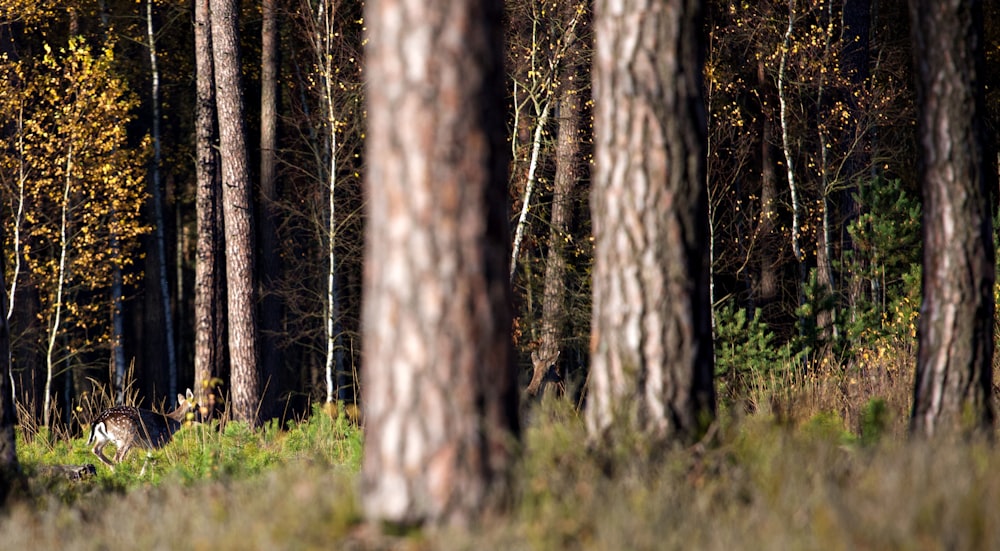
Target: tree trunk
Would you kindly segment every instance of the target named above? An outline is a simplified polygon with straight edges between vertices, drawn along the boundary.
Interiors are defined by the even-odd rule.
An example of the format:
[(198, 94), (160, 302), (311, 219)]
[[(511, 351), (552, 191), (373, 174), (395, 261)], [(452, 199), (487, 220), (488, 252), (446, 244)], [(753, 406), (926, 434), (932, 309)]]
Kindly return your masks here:
[(323, 313), (325, 330), (325, 367), (326, 403), (331, 404), (337, 401), (347, 401), (353, 394), (352, 376), (346, 368), (343, 338), (344, 330), (342, 320), (339, 263), (336, 256), (338, 219), (337, 212), (337, 191), (340, 142), (338, 136), (338, 127), (343, 121), (338, 121), (336, 95), (342, 76), (335, 65), (337, 32), (335, 24), (337, 3), (333, 0), (319, 0), (315, 5), (309, 0), (303, 2), (309, 24), (309, 41), (312, 46), (320, 82), (319, 88), (323, 131), (322, 144), (317, 153), (317, 169), (318, 179), (326, 184), (327, 203), (325, 243), (326, 263), (326, 289)]
[(616, 438), (619, 430), (644, 432), (654, 445), (700, 437), (714, 418), (715, 403), (709, 289), (707, 191), (705, 181), (706, 126), (702, 86), (703, 51), (700, 1), (686, 0), (619, 2), (603, 0), (596, 3), (594, 83), (595, 113), (595, 176), (591, 203), (595, 239), (590, 384), (586, 420), (592, 439)]
[[(15, 408), (11, 372), (11, 352), (8, 319), (6, 315), (0, 315), (0, 507), (2, 507), (21, 474), (16, 452), (15, 426), (17, 422)], [(0, 312), (7, 312), (7, 303), (5, 273), (5, 251), (0, 251)], [(4, 224), (0, 224), (0, 244), (5, 243), (4, 234)]]
[[(553, 105), (558, 100), (555, 96), (555, 83), (559, 80), (561, 73), (561, 63), (577, 40), (576, 29), (582, 12), (574, 9), (571, 17), (562, 30), (561, 35), (555, 44), (549, 44), (548, 53), (539, 39), (538, 30), (540, 23), (538, 19), (532, 17), (532, 39), (530, 47), (530, 68), (528, 72), (528, 85), (525, 91), (528, 97), (525, 101), (534, 107), (535, 123), (532, 135), (531, 150), (522, 203), (515, 229), (509, 273), (512, 285), (526, 229), (529, 222), (528, 217), (541, 156), (543, 139)], [(512, 153), (516, 155), (517, 147), (517, 130), (520, 108), (517, 104), (517, 88), (515, 83), (514, 134), (511, 141)], [(541, 59), (543, 52), (548, 59), (544, 63)]]
[(280, 262), (277, 232), (278, 217), (277, 206), (278, 199), (276, 167), (277, 155), (277, 103), (278, 47), (280, 39), (277, 26), (276, 0), (262, 0), (262, 50), (261, 69), (260, 202), (262, 214), (259, 227), (261, 243), (260, 247), (261, 263), (261, 370), (263, 379), (266, 383), (263, 417), (272, 417), (271, 406), (276, 403), (280, 384), (281, 353), (277, 342), (283, 310), (279, 294), (272, 291), (280, 275)]
[(566, 267), (564, 245), (570, 213), (570, 195), (579, 175), (578, 164), (580, 160), (579, 126), (581, 105), (579, 92), (570, 86), (563, 90), (558, 109), (559, 121), (556, 149), (556, 169), (551, 210), (549, 242), (545, 266), (540, 343), (533, 357), (533, 376), (527, 389), (529, 395), (538, 394), (554, 366), (560, 352), (560, 337), (565, 316), (565, 277)]
[(222, 193), (226, 254), (226, 267), (229, 344), (231, 368), (231, 408), (234, 419), (255, 425), (259, 422), (260, 390), (259, 374), (257, 369), (258, 341), (254, 263), (253, 208), (244, 120), (246, 116), (240, 74), (238, 27), (238, 2), (234, 0), (212, 0), (210, 4), (212, 41), (222, 174)]
[(919, 346), (911, 431), (920, 437), (954, 433), (963, 428), (993, 429), (994, 411), (992, 400), (992, 375), (995, 266), (989, 196), (991, 173), (986, 168), (983, 147), (984, 92), (982, 86), (982, 6), (980, 2), (940, 2), (928, 0), (911, 0), (909, 5), (917, 85), (919, 169), (923, 198), (923, 301), (919, 323)]
[[(827, 125), (819, 124), (816, 129), (820, 153), (819, 155), (820, 195), (819, 203), (821, 222), (817, 238), (816, 257), (817, 274), (816, 291), (821, 304), (815, 311), (817, 329), (823, 348), (820, 354), (825, 355), (831, 351), (831, 345), (838, 337), (836, 325), (836, 305), (826, 305), (827, 299), (834, 291), (835, 286), (831, 237), (832, 233), (830, 210), (832, 206), (831, 196), (837, 183), (834, 168), (830, 159), (830, 148)], [(827, 19), (822, 23), (827, 30), (823, 34), (825, 38), (823, 59), (829, 61), (833, 37), (833, 2), (826, 4)], [(826, 73), (822, 71), (818, 79), (815, 105), (817, 114), (821, 116), (828, 101), (826, 91)]]
[(161, 156), (159, 71), (152, 11), (153, 0), (147, 0), (146, 11), (147, 33), (152, 88), (151, 92), (153, 156), (151, 167), (151, 194), (153, 201), (155, 224), (155, 239), (157, 255), (157, 279), (163, 317), (163, 328), (166, 347), (166, 357), (168, 381), (168, 396), (175, 396), (177, 392), (177, 368), (173, 321), (167, 266), (166, 237), (166, 217), (164, 212), (163, 195), (160, 170)]
[[(800, 218), (801, 206), (797, 181), (795, 177), (794, 158), (790, 134), (789, 105), (789, 100), (786, 93), (788, 56), (791, 46), (791, 40), (795, 22), (794, 0), (789, 0), (788, 24), (783, 39), (779, 64), (779, 71), (777, 83), (779, 102), (780, 121), (782, 138), (782, 149), (784, 156), (787, 180), (790, 192), (792, 215), (791, 240), (793, 253), (800, 267), (804, 267), (804, 259), (802, 251), (800, 229), (801, 231)], [(805, 284), (804, 277), (799, 285)], [(804, 275), (804, 268), (799, 269)]]
[[(779, 281), (777, 269), (780, 244), (779, 238), (775, 233), (775, 225), (778, 220), (778, 194), (773, 152), (773, 112), (764, 99), (761, 103), (761, 226), (760, 230), (762, 246), (758, 255), (759, 260), (760, 280), (757, 295), (757, 306), (761, 308), (766, 320), (772, 320), (777, 318), (774, 305), (779, 297)], [(765, 97), (770, 98), (772, 89), (766, 75), (764, 61), (758, 61), (758, 90), (768, 91)]]
[(71, 237), (69, 229), (69, 218), (72, 182), (74, 168), (73, 147), (71, 143), (67, 148), (65, 178), (61, 206), (59, 253), (55, 294), (55, 309), (52, 319), (49, 323), (46, 350), (46, 364), (45, 387), (43, 398), (43, 426), (51, 428), (52, 398), (52, 384), (56, 374), (56, 345), (61, 327), (63, 304), (67, 267), (67, 256), (70, 249)]
[[(12, 355), (9, 339), (9, 327), (15, 311), (15, 303), (19, 294), (18, 283), (21, 271), (22, 258), (21, 241), (21, 230), (24, 223), (24, 209), (26, 200), (25, 189), (27, 174), (25, 159), (24, 118), (23, 108), (20, 108), (17, 117), (17, 143), (16, 147), (17, 169), (17, 195), (16, 200), (17, 206), (13, 214), (13, 255), (14, 265), (11, 277), (8, 304), (0, 312), (5, 317), (3, 331), (7, 331), (8, 343), (8, 355)], [(12, 396), (16, 396), (16, 387), (12, 372), (8, 369)], [(0, 260), (0, 278), (4, 277), (2, 260)], [(6, 284), (0, 286), (0, 290), (6, 292)], [(0, 236), (4, 235), (1, 223), (0, 225)], [(0, 238), (0, 244), (5, 242)], [(21, 308), (22, 312), (28, 308)]]
[(194, 291), (195, 295), (195, 390), (197, 403), (206, 406), (210, 404), (208, 394), (210, 381), (220, 374), (219, 364), (221, 357), (215, 352), (221, 337), (218, 323), (220, 314), (217, 308), (219, 271), (217, 259), (218, 227), (216, 222), (219, 198), (217, 182), (217, 159), (214, 147), (214, 118), (215, 112), (214, 81), (209, 0), (195, 0), (195, 13), (196, 113), (195, 118), (196, 150), (196, 219), (197, 235)]
[[(124, 277), (121, 265), (116, 263), (112, 277), (111, 294), (112, 319), (111, 338), (113, 378), (112, 387), (115, 405), (123, 405), (125, 400), (126, 356), (124, 345)], [(116, 258), (123, 258), (116, 234), (112, 235), (112, 247)]]
[(534, 186), (537, 180), (536, 175), (540, 154), (543, 133), (548, 120), (552, 99), (547, 97), (544, 101), (542, 109), (537, 118), (533, 134), (531, 154), (522, 205), (515, 229), (515, 234), (512, 249), (509, 277), (512, 283), (522, 241), (527, 223)]
[(496, 0), (401, 3), (396, 0), (374, 0), (366, 3), (366, 21), (369, 25), (367, 158), (379, 160), (369, 164), (363, 319), (366, 435), (362, 487), (364, 511), (370, 519), (397, 524), (469, 525), (503, 498), (519, 432), (516, 377), (511, 339), (511, 294), (507, 278), (510, 247), (506, 193), (508, 161), (505, 139), (501, 27), (502, 3)]

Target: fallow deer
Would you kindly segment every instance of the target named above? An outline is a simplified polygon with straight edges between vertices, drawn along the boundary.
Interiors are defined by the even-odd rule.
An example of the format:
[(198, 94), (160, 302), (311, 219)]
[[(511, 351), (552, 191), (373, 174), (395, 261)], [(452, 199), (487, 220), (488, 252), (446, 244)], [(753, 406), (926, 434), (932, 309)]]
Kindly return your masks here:
[[(193, 392), (188, 388), (186, 396), (178, 394), (178, 407), (169, 413), (162, 414), (150, 410), (129, 406), (116, 406), (103, 411), (92, 423), (88, 446), (93, 445), (92, 451), (104, 463), (114, 469), (115, 464), (120, 463), (134, 446), (148, 450), (158, 449), (166, 445), (181, 426), (189, 412), (196, 408)], [(104, 455), (103, 449), (110, 443), (114, 443), (117, 448), (112, 461)]]

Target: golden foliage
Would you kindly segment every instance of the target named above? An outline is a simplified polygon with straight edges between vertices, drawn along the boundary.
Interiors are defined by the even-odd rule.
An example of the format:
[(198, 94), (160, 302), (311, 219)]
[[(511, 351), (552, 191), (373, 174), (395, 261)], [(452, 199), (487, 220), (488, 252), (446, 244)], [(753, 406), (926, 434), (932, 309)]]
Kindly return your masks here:
[[(136, 147), (130, 147), (126, 128), (139, 101), (117, 73), (112, 43), (96, 53), (80, 39), (71, 39), (66, 47), (55, 50), (46, 44), (43, 59), (16, 61), (0, 58), (0, 72), (4, 78), (0, 90), (0, 124), (14, 129), (14, 137), (0, 153), (0, 192), (8, 203), (23, 206), (3, 222), (14, 228), (5, 235), (19, 242), (4, 246), (6, 251), (16, 251), (24, 267), (21, 277), (29, 278), (40, 294), (39, 318), (48, 327), (57, 304), (60, 284), (68, 354), (107, 342), (111, 307), (110, 290), (117, 269), (123, 269), (126, 285), (141, 274), (132, 268), (138, 249), (138, 238), (150, 228), (141, 220), (140, 210), (146, 198), (143, 188), (149, 145), (148, 136)], [(86, 300), (76, 300), (85, 293)]]

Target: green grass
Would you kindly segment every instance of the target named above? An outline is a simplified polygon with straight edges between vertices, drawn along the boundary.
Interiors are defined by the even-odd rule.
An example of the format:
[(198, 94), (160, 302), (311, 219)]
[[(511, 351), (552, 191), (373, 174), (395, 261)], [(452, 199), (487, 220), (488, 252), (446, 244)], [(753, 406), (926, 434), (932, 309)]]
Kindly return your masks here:
[[(883, 355), (897, 364), (831, 372), (759, 387), (761, 394), (722, 408), (715, 445), (669, 451), (654, 461), (621, 449), (594, 453), (586, 448), (583, 421), (573, 405), (554, 399), (540, 405), (526, 430), (511, 513), (488, 520), (474, 531), (448, 530), (387, 536), (363, 526), (356, 495), (362, 443), (361, 431), (344, 418), (333, 418), (318, 410), (305, 422), (254, 430), (238, 424), (185, 427), (168, 447), (153, 454), (145, 475), (140, 476), (145, 454), (136, 451), (115, 473), (99, 464), (97, 477), (79, 483), (32, 475), (27, 498), (17, 501), (0, 518), (4, 549), (341, 549), (580, 549), (613, 550), (678, 549), (1000, 549), (1000, 478), (994, 473), (1000, 454), (995, 445), (982, 441), (912, 442), (905, 437), (911, 378), (899, 375), (910, 358), (903, 352)], [(42, 464), (95, 462), (82, 439), (49, 441), (43, 433), (19, 442), (19, 455), (29, 475)]]
[[(86, 444), (87, 433), (72, 439), (62, 439), (51, 436), (43, 429), (26, 439), (23, 431), (18, 431), (18, 457), (30, 475), (39, 465), (92, 463), (98, 466), (95, 484), (123, 489), (151, 485), (155, 486), (167, 481), (191, 484), (205, 480), (231, 480), (252, 478), (287, 463), (310, 463), (341, 468), (353, 472), (359, 470), (362, 446), (362, 431), (344, 416), (332, 418), (317, 407), (313, 415), (301, 422), (291, 421), (281, 428), (276, 422), (257, 430), (239, 422), (230, 422), (222, 426), (216, 421), (182, 427), (167, 447), (150, 452), (134, 448), (124, 462), (113, 471), (98, 461)], [(110, 456), (114, 449), (113, 444), (104, 454)]]

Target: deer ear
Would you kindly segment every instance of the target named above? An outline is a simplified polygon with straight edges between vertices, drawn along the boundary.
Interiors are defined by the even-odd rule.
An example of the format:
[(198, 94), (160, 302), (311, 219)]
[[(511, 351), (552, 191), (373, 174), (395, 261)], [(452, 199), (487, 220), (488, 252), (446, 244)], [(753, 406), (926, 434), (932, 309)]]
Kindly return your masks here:
[(186, 396), (188, 400), (192, 400), (194, 399), (194, 395), (191, 389), (189, 387), (186, 391)]

